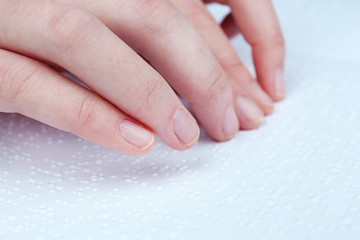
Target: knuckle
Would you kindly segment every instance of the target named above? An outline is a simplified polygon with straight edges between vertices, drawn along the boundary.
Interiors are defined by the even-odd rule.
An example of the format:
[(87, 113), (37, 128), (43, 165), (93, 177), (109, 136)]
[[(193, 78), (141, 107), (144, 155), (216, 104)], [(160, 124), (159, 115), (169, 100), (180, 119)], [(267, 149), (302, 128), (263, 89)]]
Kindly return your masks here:
[(242, 63), (238, 60), (233, 60), (235, 61), (229, 61), (226, 66), (226, 67), (230, 69), (240, 71), (238, 70), (243, 71), (244, 69), (244, 67)]
[(204, 36), (208, 35), (212, 35), (214, 32), (214, 25), (212, 20), (209, 16), (205, 14), (201, 14), (204, 10), (204, 6), (202, 2), (200, 1), (193, 1), (193, 2), (190, 9), (186, 12), (186, 16), (193, 24), (196, 29), (201, 29), (201, 31)]
[(160, 100), (161, 93), (163, 88), (164, 88), (164, 84), (162, 81), (156, 80), (158, 81), (148, 81), (146, 85), (147, 85), (145, 89), (146, 103), (147, 106), (155, 106)]
[(239, 69), (243, 69), (244, 67), (243, 63), (241, 61), (237, 55), (235, 54), (230, 54), (228, 55), (223, 57), (220, 59), (225, 59), (222, 61), (225, 68), (234, 69), (238, 70)]
[(62, 51), (69, 51), (76, 46), (80, 46), (81, 37), (84, 33), (90, 29), (96, 27), (95, 18), (86, 12), (79, 9), (67, 7), (60, 7), (53, 12), (50, 17), (46, 26), (45, 32), (48, 36), (47, 37), (55, 48)]
[(180, 22), (181, 22), (179, 18), (180, 14), (178, 12), (175, 7), (174, 7), (166, 0), (137, 0), (135, 10), (137, 15), (141, 17), (141, 22), (145, 25), (144, 29), (146, 29), (148, 33), (155, 35), (158, 37), (167, 34), (177, 28)]
[(5, 94), (4, 93), (8, 91), (5, 91), (6, 84), (7, 81), (6, 81), (9, 77), (10, 66), (6, 66), (0, 65), (0, 92), (1, 96)]
[(29, 60), (24, 62), (23, 64), (16, 63), (6, 66), (0, 67), (0, 85), (1, 95), (6, 99), (13, 101), (17, 99), (25, 93), (30, 81), (31, 81), (39, 70), (40, 69), (40, 65), (33, 62)]
[(285, 44), (285, 41), (283, 36), (280, 32), (278, 33), (273, 36), (272, 35), (271, 41), (272, 45), (280, 48), (284, 48)]
[(228, 57), (224, 59), (227, 59), (223, 61), (223, 65), (226, 71), (231, 72), (236, 72), (236, 74), (234, 74), (233, 73), (232, 78), (238, 80), (235, 82), (238, 82), (245, 85), (252, 84), (255, 80), (250, 74), (244, 65), (238, 57), (237, 55), (231, 55)]
[(144, 103), (143, 104), (139, 104), (139, 109), (136, 111), (139, 113), (146, 111), (148, 111), (154, 107), (154, 106), (158, 106), (162, 96), (161, 92), (163, 92), (165, 85), (165, 83), (160, 80), (156, 80), (152, 79), (151, 80), (147, 80), (142, 83), (139, 87), (139, 88), (143, 94), (142, 96), (144, 96), (143, 99)]
[(137, 11), (140, 15), (142, 17), (146, 19), (155, 19), (164, 12), (163, 10), (163, 6), (166, 2), (166, 0), (138, 0), (137, 3)]
[(97, 99), (95, 96), (89, 95), (82, 100), (82, 101), (77, 111), (78, 112), (76, 121), (81, 128), (86, 127), (90, 125), (93, 121), (96, 115), (97, 111)]
[(201, 95), (206, 99), (209, 99), (216, 100), (220, 95), (227, 87), (227, 83), (228, 82), (224, 81), (225, 73), (220, 66), (216, 66), (212, 68), (213, 69), (209, 72), (206, 83), (207, 82), (208, 83), (206, 88), (204, 88), (204, 90)]
[(274, 33), (266, 35), (267, 36), (262, 36), (251, 41), (249, 40), (250, 45), (254, 48), (261, 49), (270, 49), (278, 51), (278, 50), (283, 51), (285, 48), (285, 41), (283, 36), (281, 32), (280, 31), (275, 33)]
[(0, 111), (2, 112), (6, 111), (9, 106), (7, 105), (9, 105), (7, 99), (8, 101), (8, 96), (7, 96), (9, 91), (7, 88), (8, 85), (7, 82), (9, 71), (9, 67), (7, 66), (0, 65)]

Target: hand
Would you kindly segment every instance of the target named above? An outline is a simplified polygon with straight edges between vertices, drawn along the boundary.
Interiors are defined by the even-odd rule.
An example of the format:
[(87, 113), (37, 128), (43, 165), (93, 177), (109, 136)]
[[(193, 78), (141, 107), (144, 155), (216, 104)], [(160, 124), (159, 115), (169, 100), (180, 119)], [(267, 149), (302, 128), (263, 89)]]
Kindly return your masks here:
[[(198, 34), (172, 4), (165, 0), (99, 1), (90, 2), (83, 0), (70, 1), (38, 0), (31, 1), (21, 0), (5, 0), (0, 3), (0, 13), (2, 17), (0, 26), (0, 112), (18, 112), (63, 130), (71, 132), (96, 143), (133, 155), (140, 155), (149, 151), (154, 143), (154, 132), (171, 147), (181, 150), (191, 147), (198, 140), (199, 130), (194, 119), (178, 99), (171, 86), (190, 103), (195, 113), (211, 136), (220, 141), (230, 139), (237, 131), (239, 127), (233, 103), (232, 87), (222, 67)], [(68, 80), (49, 66), (59, 66), (74, 74), (90, 87), (93, 91), (84, 88)], [(144, 61), (139, 55), (147, 59), (151, 65)]]
[[(278, 21), (270, 0), (206, 0), (205, 2), (216, 2), (229, 5), (234, 13), (225, 18), (221, 28), (208, 12), (203, 1), (199, 0), (171, 0), (174, 4), (191, 23), (204, 40), (223, 69), (211, 74), (216, 75), (221, 79), (226, 78), (233, 94), (233, 101), (234, 111), (242, 129), (253, 129), (258, 127), (261, 123), (264, 115), (270, 114), (273, 110), (273, 101), (278, 101), (283, 99), (285, 95), (283, 74), (284, 64), (284, 41)], [(179, 78), (176, 82), (169, 82), (189, 102), (197, 117), (214, 139), (221, 141), (230, 139), (236, 131), (234, 119), (232, 110), (227, 111), (227, 118), (223, 118), (223, 125), (226, 125), (228, 134), (221, 136), (220, 132), (215, 131), (216, 126), (220, 126), (221, 117), (217, 118), (211, 111), (204, 113), (203, 108), (211, 103), (193, 101), (186, 91), (179, 91), (175, 86), (183, 81)], [(254, 79), (242, 63), (224, 32), (231, 34), (239, 29), (253, 48), (253, 55), (258, 81)], [(102, 2), (95, 1), (91, 4), (84, 4), (84, 0), (61, 0), (83, 7), (96, 15), (110, 26), (124, 20), (122, 15), (110, 9), (117, 9), (117, 4), (113, 1), (108, 1), (111, 6), (107, 8)], [(178, 43), (182, 46), (189, 42), (186, 34), (179, 33)], [(182, 76), (176, 72), (182, 72), (183, 65), (177, 63), (173, 64), (173, 75)], [(118, 36), (126, 37), (126, 30), (114, 27)], [(168, 0), (147, 0), (155, 6), (162, 4)], [(193, 77), (198, 69), (193, 67)], [(176, 50), (180, 46), (169, 46)], [(129, 42), (135, 41), (135, 35)], [(204, 89), (209, 86), (197, 86)], [(168, 81), (174, 78), (165, 77)], [(162, 49), (156, 49), (153, 51), (162, 51)], [(220, 74), (227, 75), (220, 78)], [(189, 55), (189, 59), (194, 58)], [(195, 77), (193, 81), (198, 81)], [(214, 121), (209, 123), (209, 119)], [(164, 45), (162, 47), (169, 47)]]

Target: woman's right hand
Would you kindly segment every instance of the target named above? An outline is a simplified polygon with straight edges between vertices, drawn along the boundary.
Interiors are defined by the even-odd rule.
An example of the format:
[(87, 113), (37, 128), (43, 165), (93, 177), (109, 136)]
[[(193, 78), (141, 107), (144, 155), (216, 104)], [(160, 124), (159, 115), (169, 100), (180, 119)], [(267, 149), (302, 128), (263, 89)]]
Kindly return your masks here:
[[(132, 155), (141, 155), (147, 153), (154, 144), (154, 133), (172, 148), (180, 150), (188, 149), (195, 144), (199, 136), (199, 128), (194, 118), (179, 100), (172, 87), (193, 106), (197, 117), (211, 136), (218, 141), (229, 140), (239, 131), (239, 122), (233, 103), (232, 91), (225, 72), (208, 47), (196, 31), (168, 0), (120, 0), (95, 1), (65, 0), (61, 1), (49, 0), (3, 0), (0, 4), (0, 112), (17, 112), (63, 130), (68, 131), (93, 142)], [(79, 78), (94, 91), (84, 88), (69, 80), (51, 67), (63, 68)], [(106, 19), (108, 12), (115, 13), (118, 19)], [(92, 6), (101, 6), (92, 10)]]

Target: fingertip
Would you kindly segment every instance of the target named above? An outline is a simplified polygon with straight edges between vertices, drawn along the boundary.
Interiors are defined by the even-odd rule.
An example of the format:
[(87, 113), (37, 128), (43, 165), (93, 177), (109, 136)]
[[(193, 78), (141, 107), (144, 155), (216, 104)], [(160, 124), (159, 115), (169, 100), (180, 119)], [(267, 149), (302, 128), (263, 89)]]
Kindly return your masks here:
[(120, 122), (120, 131), (121, 135), (125, 141), (129, 144), (134, 146), (140, 150), (145, 152), (153, 147), (153, 146), (155, 142), (155, 137), (153, 133), (149, 130), (133, 122), (126, 119), (125, 119)]
[(284, 99), (286, 95), (285, 90), (285, 85), (284, 81), (283, 72), (282, 70), (276, 70), (274, 74), (270, 74), (265, 76), (260, 79), (261, 84), (263, 88), (266, 92), (271, 98), (274, 102), (278, 102)]
[(266, 116), (271, 115), (274, 111), (274, 104), (270, 104), (272, 105), (265, 106), (261, 106), (262, 110), (263, 110), (264, 116)]
[(273, 88), (273, 97), (274, 101), (280, 101), (284, 99), (286, 94), (285, 91), (284, 74), (284, 72), (282, 68), (280, 68), (276, 70), (274, 79)]
[(222, 127), (223, 131), (223, 135), (224, 141), (232, 139), (237, 133), (239, 129), (239, 124), (237, 116), (235, 110), (233, 106), (229, 106), (225, 113), (223, 120)]
[(131, 156), (137, 157), (144, 156), (151, 152), (155, 144), (155, 140), (154, 143), (151, 145), (146, 149), (145, 150), (141, 149), (136, 149), (138, 148), (127, 150), (127, 151), (122, 148), (121, 149), (113, 148), (113, 149)]
[(256, 121), (251, 121), (245, 122), (240, 124), (241, 127), (239, 128), (242, 130), (253, 130), (258, 129), (261, 125), (263, 121), (263, 116), (260, 120)]
[(196, 121), (192, 116), (184, 107), (179, 107), (181, 108), (178, 108), (173, 116), (172, 125), (174, 134), (175, 134), (179, 141), (181, 145), (182, 146), (176, 149), (178, 150), (185, 150), (190, 148), (195, 145), (199, 138), (200, 134), (200, 130), (198, 125)]
[(274, 109), (274, 102), (272, 98), (273, 97), (270, 97), (268, 93), (267, 94), (261, 86), (260, 86), (258, 82), (254, 81), (252, 85), (249, 89), (249, 93), (251, 94), (252, 98), (256, 104), (260, 107), (264, 114), (266, 116), (272, 113)]
[(262, 48), (258, 47), (253, 49), (254, 64), (255, 64), (257, 79), (265, 93), (270, 97), (272, 101), (277, 102), (285, 98), (284, 70), (282, 62), (283, 62), (283, 58), (279, 54), (275, 54), (267, 48)]
[(239, 96), (236, 103), (237, 107), (237, 111), (241, 129), (248, 130), (254, 129), (259, 127), (261, 124), (263, 120), (264, 116), (264, 114), (261, 108), (254, 102), (248, 98), (247, 97)]

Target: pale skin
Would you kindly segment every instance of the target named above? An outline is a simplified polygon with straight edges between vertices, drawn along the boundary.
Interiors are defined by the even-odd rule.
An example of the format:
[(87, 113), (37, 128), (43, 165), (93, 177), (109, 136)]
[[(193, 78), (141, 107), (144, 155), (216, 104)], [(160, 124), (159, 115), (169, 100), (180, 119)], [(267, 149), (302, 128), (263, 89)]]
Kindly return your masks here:
[[(70, 132), (95, 143), (132, 155), (144, 155), (152, 149), (156, 135), (172, 148), (179, 150), (190, 149), (199, 139), (199, 122), (213, 139), (223, 141), (233, 138), (240, 129), (255, 129), (261, 124), (263, 116), (271, 113), (275, 102), (284, 98), (285, 94), (283, 78), (284, 60), (284, 42), (277, 18), (270, 0), (220, 0), (214, 1), (188, 0), (31, 0), (1, 0), (0, 8), (0, 112), (17, 112), (57, 128)], [(239, 30), (251, 46), (257, 78), (251, 76), (230, 44), (228, 36)], [(230, 6), (232, 13), (219, 26), (204, 7), (207, 2), (216, 2)], [(57, 69), (63, 69), (73, 74), (89, 86), (91, 91), (67, 79)], [(188, 101), (194, 116), (182, 105), (178, 95)]]

